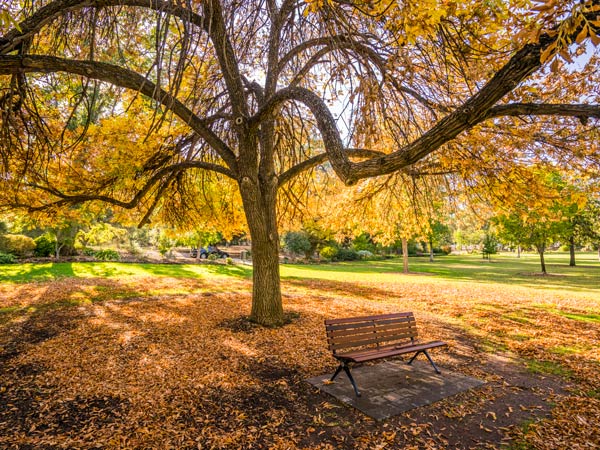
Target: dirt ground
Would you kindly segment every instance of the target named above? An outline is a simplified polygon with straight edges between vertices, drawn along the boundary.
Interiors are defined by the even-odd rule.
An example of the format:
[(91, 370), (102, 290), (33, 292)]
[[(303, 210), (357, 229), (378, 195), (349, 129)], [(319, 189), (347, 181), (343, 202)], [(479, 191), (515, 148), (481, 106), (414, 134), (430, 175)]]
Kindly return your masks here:
[[(53, 282), (0, 286), (0, 449), (122, 448), (201, 449), (209, 448), (306, 449), (457, 448), (597, 448), (600, 441), (600, 400), (598, 394), (598, 324), (572, 323), (532, 307), (527, 291), (494, 292), (482, 285), (460, 294), (439, 284), (424, 290), (423, 285), (381, 286), (298, 280), (284, 283), (285, 305), (292, 323), (280, 329), (262, 329), (244, 319), (250, 307), (250, 282), (240, 279), (213, 280), (133, 277), (126, 279), (63, 279)], [(448, 341), (449, 349), (436, 352), (436, 361), (443, 367), (487, 381), (484, 386), (378, 423), (311, 387), (304, 379), (334, 370), (336, 362), (327, 352), (323, 318), (407, 310), (415, 311), (424, 336)], [(527, 369), (526, 360), (558, 361), (556, 372)], [(565, 346), (576, 345), (589, 351), (557, 356), (552, 350), (557, 342)], [(528, 313), (527, 323), (505, 319), (506, 311), (514, 312), (516, 303)], [(494, 307), (481, 308), (481, 299), (492, 296)]]

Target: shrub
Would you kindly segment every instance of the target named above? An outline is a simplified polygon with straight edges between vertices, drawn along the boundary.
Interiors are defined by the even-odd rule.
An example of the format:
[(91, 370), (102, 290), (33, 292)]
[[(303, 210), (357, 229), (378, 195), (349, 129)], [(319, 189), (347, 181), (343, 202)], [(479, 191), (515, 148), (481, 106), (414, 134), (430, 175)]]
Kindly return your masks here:
[(358, 254), (355, 250), (346, 248), (340, 248), (337, 254), (335, 259), (339, 261), (352, 261), (360, 259)]
[(24, 235), (11, 234), (7, 234), (0, 237), (0, 251), (4, 253), (8, 253), (12, 254), (16, 256), (28, 256), (33, 252), (36, 247), (36, 245), (33, 239), (29, 237)]
[(163, 234), (162, 233), (159, 237), (157, 245), (159, 253), (164, 257), (168, 257), (167, 253), (169, 253), (169, 257), (172, 249), (175, 244), (175, 241), (169, 237)]
[(16, 262), (16, 259), (14, 255), (0, 252), (0, 264), (12, 264)]
[(96, 251), (90, 248), (85, 248), (82, 250), (82, 254), (85, 256), (88, 256), (92, 257), (96, 256)]
[(374, 257), (374, 255), (371, 251), (365, 250), (358, 250), (357, 253), (358, 257), (365, 260), (370, 259)]
[(443, 254), (448, 255), (452, 252), (452, 249), (450, 245), (442, 245), (440, 249)]
[(283, 238), (284, 248), (290, 252), (297, 255), (303, 254), (309, 257), (312, 249), (312, 245), (306, 232), (286, 232)]
[(320, 253), (320, 257), (326, 260), (331, 260), (335, 258), (338, 253), (338, 248), (337, 248), (333, 246), (326, 246), (321, 249)]
[(232, 258), (231, 257), (227, 257), (226, 260), (226, 264), (229, 265), (234, 265), (234, 262)]
[(413, 240), (409, 240), (407, 244), (408, 255), (411, 256), (417, 256), (418, 253), (422, 251), (422, 246), (421, 248), (420, 244)]
[(99, 250), (94, 252), (94, 255), (97, 259), (105, 261), (116, 261), (120, 260), (120, 254), (116, 251), (112, 249), (102, 249), (104, 250)]
[(34, 255), (41, 257), (47, 257), (53, 255), (55, 251), (55, 240), (51, 239), (48, 235), (42, 235), (34, 240), (36, 246), (34, 250)]
[(369, 233), (363, 233), (354, 238), (352, 246), (354, 250), (359, 251), (364, 250), (371, 251), (375, 251), (375, 246), (372, 241), (372, 238)]
[(484, 237), (483, 244), (483, 248), (482, 250), (485, 257), (485, 255), (496, 254), (497, 252), (497, 248), (498, 242), (495, 236), (496, 235), (486, 233)]
[(218, 259), (218, 255), (213, 253), (208, 255), (208, 260), (212, 261), (216, 261)]

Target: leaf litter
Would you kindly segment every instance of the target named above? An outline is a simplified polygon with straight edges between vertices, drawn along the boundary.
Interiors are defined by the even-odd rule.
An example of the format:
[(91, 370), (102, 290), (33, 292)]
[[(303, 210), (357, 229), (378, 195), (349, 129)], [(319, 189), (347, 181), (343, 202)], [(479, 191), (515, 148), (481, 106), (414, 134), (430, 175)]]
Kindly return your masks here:
[[(303, 280), (283, 282), (284, 302), (290, 324), (276, 330), (254, 326), (245, 319), (251, 300), (248, 280), (140, 277), (117, 279), (64, 278), (56, 281), (0, 286), (0, 448), (216, 448), (332, 449), (343, 448), (499, 448), (501, 444), (546, 449), (598, 448), (600, 427), (599, 324), (567, 317), (600, 309), (600, 300), (590, 297), (571, 298), (554, 292), (546, 293), (526, 288), (450, 282), (425, 284), (409, 281), (385, 284)], [(423, 336), (448, 341), (449, 348), (435, 357), (444, 368), (487, 380), (483, 388), (461, 394), (379, 423), (341, 405), (304, 382), (306, 378), (332, 371), (336, 364), (327, 351), (322, 319), (407, 310), (416, 312)]]

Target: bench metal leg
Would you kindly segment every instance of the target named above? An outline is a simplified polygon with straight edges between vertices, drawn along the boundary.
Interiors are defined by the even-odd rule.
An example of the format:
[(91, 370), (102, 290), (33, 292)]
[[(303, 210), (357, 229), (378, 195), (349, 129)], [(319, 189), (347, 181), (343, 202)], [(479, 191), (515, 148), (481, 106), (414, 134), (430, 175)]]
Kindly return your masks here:
[(437, 366), (435, 364), (427, 351), (428, 350), (424, 350), (423, 352), (426, 356), (433, 367), (436, 373), (439, 374), (441, 373)]
[(344, 366), (344, 365), (342, 362), (337, 368), (335, 372), (331, 378), (330, 381), (334, 381), (334, 380), (342, 370)]
[(428, 350), (422, 350), (415, 353), (408, 363), (408, 365), (412, 365), (411, 364), (420, 353), (424, 353), (427, 358), (433, 367), (436, 373), (439, 374), (441, 373), (437, 366), (435, 364), (427, 351)]
[(358, 389), (354, 379), (353, 378), (351, 374), (350, 369), (348, 366), (349, 365), (344, 364), (343, 367), (343, 369), (347, 375), (354, 389), (356, 396), (360, 398), (361, 394)]
[(350, 369), (350, 368), (346, 363), (342, 362), (340, 364), (331, 378), (330, 381), (334, 381), (334, 380), (343, 369), (345, 373), (346, 373), (354, 389), (356, 395), (360, 398), (361, 394), (358, 389), (354, 379), (351, 374)]
[(413, 364), (412, 363), (421, 352), (422, 351), (417, 351), (410, 360), (407, 364), (409, 365)]

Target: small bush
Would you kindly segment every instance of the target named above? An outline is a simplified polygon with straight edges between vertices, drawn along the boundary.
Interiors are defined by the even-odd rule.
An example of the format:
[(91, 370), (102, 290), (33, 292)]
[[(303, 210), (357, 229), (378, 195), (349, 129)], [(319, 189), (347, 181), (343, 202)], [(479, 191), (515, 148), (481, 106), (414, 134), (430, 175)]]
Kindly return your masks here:
[(319, 253), (321, 258), (322, 258), (329, 261), (335, 258), (338, 253), (338, 248), (337, 248), (333, 246), (325, 246), (327, 247), (323, 247)]
[(448, 255), (452, 252), (452, 250), (451, 246), (447, 245), (442, 245), (440, 249), (443, 254)]
[(36, 245), (33, 239), (25, 235), (7, 234), (0, 237), (0, 252), (7, 253), (22, 257), (31, 255), (36, 247)]
[(82, 250), (82, 254), (85, 256), (88, 256), (92, 257), (96, 256), (96, 251), (90, 248), (85, 248)]
[(12, 264), (16, 262), (16, 259), (14, 255), (0, 252), (0, 264)]
[(95, 251), (93, 256), (100, 260), (107, 261), (116, 261), (120, 260), (120, 255), (117, 251), (110, 249), (105, 249), (101, 250)]
[(411, 240), (412, 241), (409, 241), (407, 245), (408, 255), (411, 256), (417, 256), (419, 252), (423, 251), (421, 245), (415, 241)]
[(213, 253), (208, 255), (208, 260), (212, 261), (216, 261), (218, 259), (218, 255)]
[(34, 250), (34, 255), (41, 257), (47, 257), (53, 255), (55, 251), (55, 241), (46, 235), (42, 235), (34, 240), (36, 246)]
[(234, 262), (232, 258), (228, 257), (226, 259), (226, 264), (229, 265), (234, 265)]
[(375, 256), (374, 255), (371, 251), (365, 250), (358, 250), (357, 253), (359, 258), (365, 260), (371, 259)]
[(359, 257), (358, 252), (352, 249), (342, 248), (340, 248), (337, 255), (335, 259), (339, 261), (354, 261), (359, 259)]
[(312, 245), (306, 232), (299, 231), (301, 232), (287, 232), (283, 237), (283, 247), (288, 251), (292, 253), (297, 255), (304, 254), (308, 259), (312, 251)]

